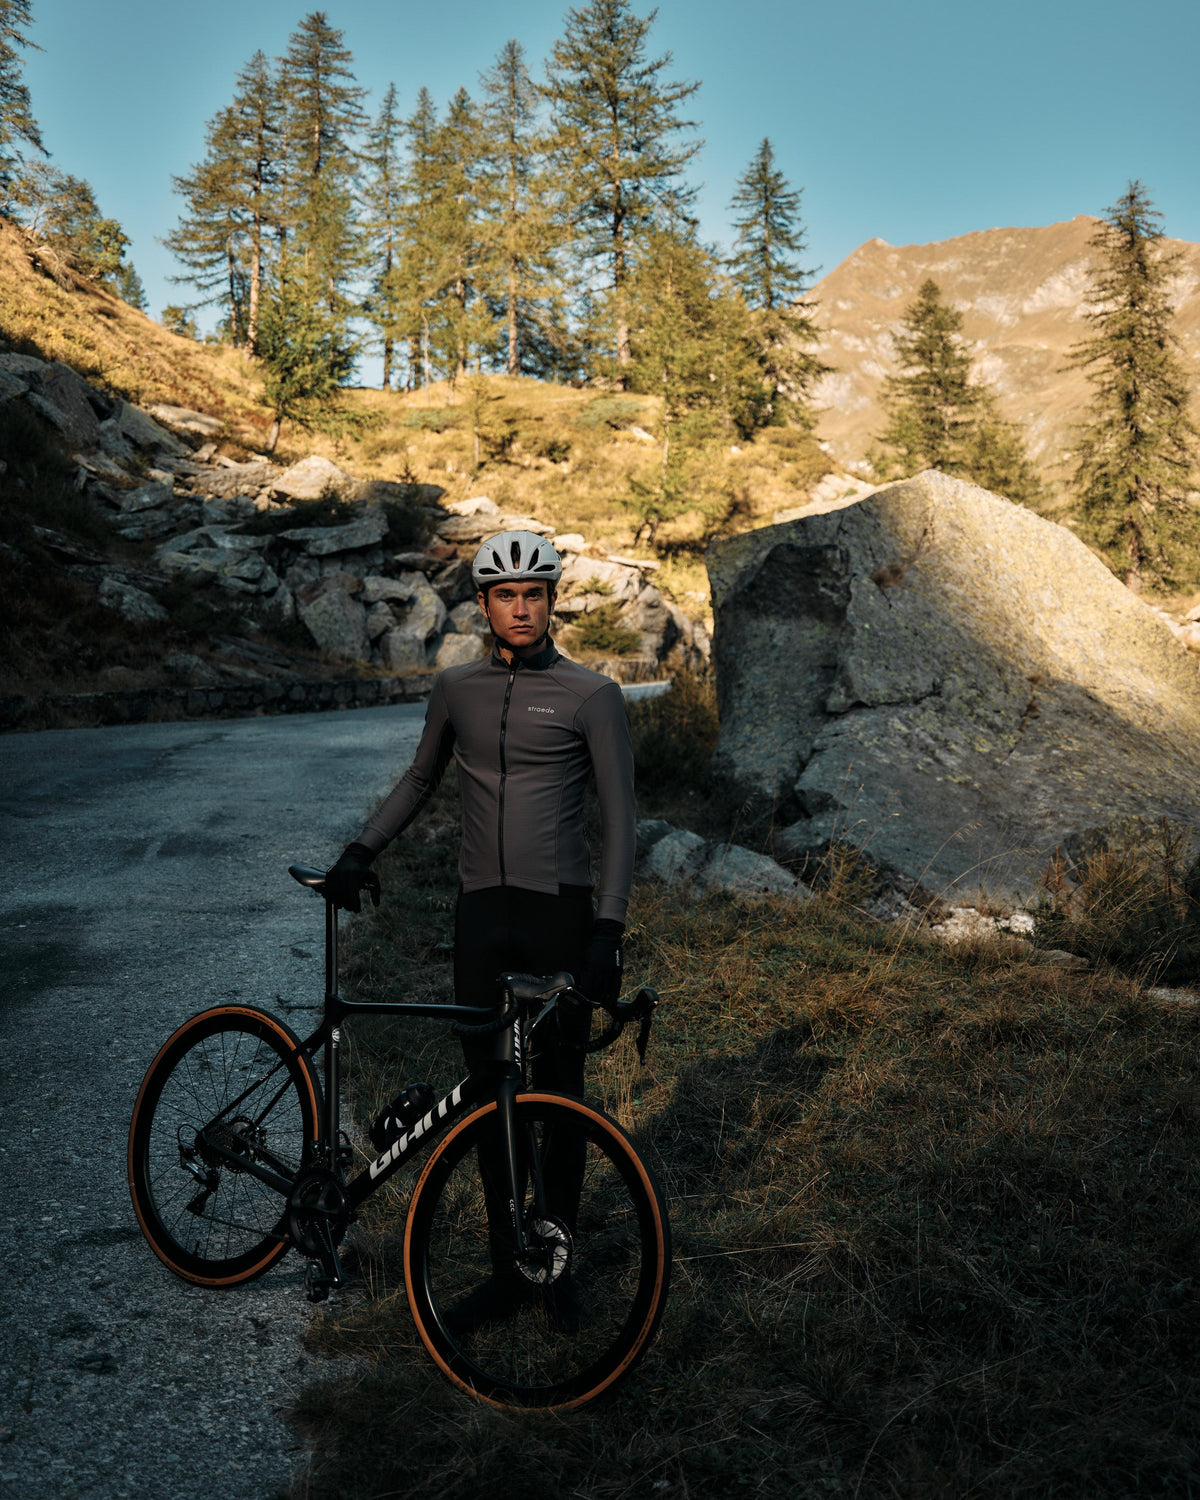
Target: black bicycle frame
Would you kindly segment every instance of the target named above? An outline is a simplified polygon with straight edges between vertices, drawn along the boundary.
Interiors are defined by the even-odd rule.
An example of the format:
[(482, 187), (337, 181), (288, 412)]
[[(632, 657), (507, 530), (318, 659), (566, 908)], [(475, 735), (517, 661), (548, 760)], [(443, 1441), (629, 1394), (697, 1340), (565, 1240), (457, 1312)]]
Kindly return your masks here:
[[(518, 1178), (514, 1103), (523, 1079), (521, 1016), (497, 1033), (492, 1073), (484, 1075), (470, 1074), (346, 1185), (346, 1204), (353, 1210), (393, 1174), (424, 1144), (436, 1125), (448, 1125), (494, 1095), (498, 1105), (498, 1126), (508, 1170), (509, 1211), (516, 1250), (523, 1254), (528, 1246), (517, 1205), (522, 1196)], [(300, 1047), (310, 1059), (324, 1045), (324, 1115), (316, 1152), (332, 1170), (337, 1168), (340, 1137), (340, 1022), (352, 1015), (435, 1017), (476, 1025), (495, 1019), (494, 1009), (440, 1003), (346, 1002), (339, 995), (337, 907), (326, 901), (326, 982), (323, 1017)], [(286, 1198), (294, 1185), (262, 1162), (250, 1159), (204, 1131), (207, 1149)], [(240, 1099), (224, 1107), (223, 1116), (237, 1107)]]
[[(436, 1126), (448, 1126), (493, 1095), (498, 1102), (498, 1122), (509, 1175), (509, 1203), (516, 1248), (523, 1253), (526, 1248), (525, 1233), (515, 1206), (521, 1197), (518, 1181), (514, 1105), (522, 1079), (522, 1020), (519, 1016), (498, 1035), (491, 1076), (470, 1074), (346, 1185), (346, 1202), (354, 1210), (393, 1174), (425, 1143)], [(324, 1092), (325, 1113), (324, 1134), (317, 1149), (332, 1166), (340, 1137), (340, 1063), (341, 1021), (352, 1015), (432, 1017), (476, 1025), (496, 1018), (494, 1009), (441, 1003), (347, 1002), (339, 994), (337, 906), (326, 900), (326, 981), (323, 1018), (302, 1046), (311, 1057), (325, 1045)]]

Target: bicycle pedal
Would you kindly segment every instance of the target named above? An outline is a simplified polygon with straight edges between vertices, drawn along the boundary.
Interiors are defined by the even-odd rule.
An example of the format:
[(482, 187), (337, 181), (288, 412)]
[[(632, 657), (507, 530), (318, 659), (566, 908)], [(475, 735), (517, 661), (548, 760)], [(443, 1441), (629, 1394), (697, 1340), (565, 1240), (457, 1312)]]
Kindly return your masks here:
[(306, 1299), (314, 1303), (319, 1303), (328, 1299), (331, 1290), (341, 1284), (339, 1280), (326, 1274), (315, 1265), (310, 1263), (305, 1276)]

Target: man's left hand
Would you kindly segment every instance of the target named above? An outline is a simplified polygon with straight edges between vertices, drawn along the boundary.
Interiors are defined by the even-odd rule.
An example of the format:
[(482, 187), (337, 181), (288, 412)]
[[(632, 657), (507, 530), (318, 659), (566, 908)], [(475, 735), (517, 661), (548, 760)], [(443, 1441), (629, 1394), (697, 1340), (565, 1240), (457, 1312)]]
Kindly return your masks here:
[(598, 919), (594, 922), (592, 934), (585, 952), (583, 965), (576, 982), (579, 990), (594, 1002), (611, 1008), (619, 998), (623, 972), (623, 944), (624, 924), (613, 919)]

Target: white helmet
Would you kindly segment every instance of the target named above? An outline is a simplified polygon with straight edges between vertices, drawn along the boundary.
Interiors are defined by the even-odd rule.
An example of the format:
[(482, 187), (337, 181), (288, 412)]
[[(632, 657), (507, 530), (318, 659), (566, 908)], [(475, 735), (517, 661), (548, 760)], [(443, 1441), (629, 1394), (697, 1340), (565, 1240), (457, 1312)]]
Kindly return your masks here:
[(504, 531), (484, 542), (477, 552), (472, 567), (472, 576), (477, 589), (483, 590), (499, 582), (544, 581), (552, 591), (562, 576), (562, 561), (556, 551), (545, 538), (524, 530)]

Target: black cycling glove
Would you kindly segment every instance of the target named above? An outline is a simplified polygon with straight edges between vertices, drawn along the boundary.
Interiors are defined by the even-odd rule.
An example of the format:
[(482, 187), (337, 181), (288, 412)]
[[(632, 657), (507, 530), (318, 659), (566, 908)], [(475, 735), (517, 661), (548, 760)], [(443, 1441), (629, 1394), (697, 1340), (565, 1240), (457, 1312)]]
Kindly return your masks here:
[(613, 1006), (619, 998), (623, 971), (623, 944), (624, 924), (614, 919), (595, 919), (585, 954), (581, 972), (577, 978), (577, 988), (591, 1000), (603, 1005)]
[(338, 907), (353, 912), (361, 911), (360, 892), (364, 884), (370, 882), (370, 893), (375, 906), (379, 905), (378, 879), (369, 868), (373, 853), (366, 846), (353, 841), (325, 874), (325, 896)]

